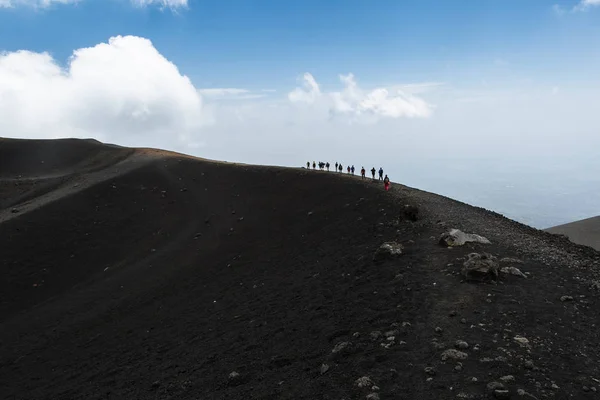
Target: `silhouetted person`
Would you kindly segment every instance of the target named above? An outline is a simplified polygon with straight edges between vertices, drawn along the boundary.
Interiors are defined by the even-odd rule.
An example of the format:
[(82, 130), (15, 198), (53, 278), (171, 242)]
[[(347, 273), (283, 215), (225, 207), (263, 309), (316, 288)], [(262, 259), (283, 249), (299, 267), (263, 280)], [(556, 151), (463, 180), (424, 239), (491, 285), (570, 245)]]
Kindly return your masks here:
[(347, 166), (347, 172), (349, 175), (350, 171), (350, 166)]
[(328, 163), (327, 161), (326, 166), (327, 171), (329, 171), (330, 165), (329, 161)]
[(373, 167), (371, 170), (373, 180), (375, 180), (376, 169)]
[(384, 172), (382, 168), (380, 166), (379, 173), (379, 180), (383, 180), (383, 172)]
[(338, 167), (338, 162), (336, 162), (335, 165), (335, 170), (337, 173)]
[(364, 166), (361, 169), (361, 175), (362, 179), (365, 179), (365, 174), (366, 172)]
[(354, 175), (355, 169), (355, 168), (352, 164), (351, 171), (352, 175)]
[(390, 186), (390, 181), (387, 175), (386, 174), (384, 180), (383, 178), (384, 186), (385, 190), (388, 191)]
[(307, 162), (306, 165), (307, 165), (307, 169), (310, 169), (310, 162)]
[(313, 166), (313, 170), (316, 169), (316, 164), (313, 160), (312, 168)]

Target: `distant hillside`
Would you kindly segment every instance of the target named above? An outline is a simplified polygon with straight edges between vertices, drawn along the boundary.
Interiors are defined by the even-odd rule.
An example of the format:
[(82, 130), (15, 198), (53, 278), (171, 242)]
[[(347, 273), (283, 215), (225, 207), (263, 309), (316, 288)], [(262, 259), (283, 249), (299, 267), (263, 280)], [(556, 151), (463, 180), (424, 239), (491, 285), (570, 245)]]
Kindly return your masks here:
[(588, 246), (600, 251), (600, 216), (594, 217), (561, 225), (546, 229), (546, 231), (555, 234), (560, 234), (565, 235), (573, 242), (582, 245)]

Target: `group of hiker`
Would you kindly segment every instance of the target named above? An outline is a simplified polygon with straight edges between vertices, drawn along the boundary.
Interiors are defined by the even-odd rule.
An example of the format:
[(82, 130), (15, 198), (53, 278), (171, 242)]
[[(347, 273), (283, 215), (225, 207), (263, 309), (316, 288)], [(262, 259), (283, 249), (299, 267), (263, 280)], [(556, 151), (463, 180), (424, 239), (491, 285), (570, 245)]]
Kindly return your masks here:
[[(388, 191), (390, 186), (390, 181), (386, 173), (384, 177), (384, 172), (381, 167), (377, 172), (374, 166), (370, 171), (372, 175), (372, 179), (375, 180), (376, 171), (378, 175), (380, 181), (383, 181), (385, 190)], [(312, 169), (315, 171), (318, 165), (319, 170), (325, 170), (329, 171), (331, 166), (330, 162), (318, 162), (312, 161)], [(334, 165), (334, 172), (342, 173), (344, 169), (341, 163), (336, 162)], [(354, 165), (348, 165), (346, 168), (347, 174), (354, 175), (355, 169)], [(363, 165), (361, 169), (361, 178), (364, 179), (366, 178), (366, 171)], [(311, 163), (307, 161), (306, 165), (308, 170), (311, 166)]]

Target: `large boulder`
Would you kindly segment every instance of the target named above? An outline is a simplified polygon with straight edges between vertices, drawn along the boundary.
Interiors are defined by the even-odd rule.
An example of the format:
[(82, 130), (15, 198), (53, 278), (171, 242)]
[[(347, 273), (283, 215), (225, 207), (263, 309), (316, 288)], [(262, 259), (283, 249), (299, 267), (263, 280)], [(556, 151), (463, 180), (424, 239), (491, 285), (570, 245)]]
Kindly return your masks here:
[(468, 242), (472, 242), (486, 244), (492, 244), (487, 238), (476, 234), (471, 234), (465, 233), (457, 229), (451, 229), (450, 231), (443, 233), (439, 241), (441, 245), (454, 247), (455, 246), (461, 246)]
[(398, 257), (403, 254), (403, 246), (396, 242), (386, 242), (381, 245), (376, 251), (372, 259), (376, 262), (381, 262), (385, 260), (392, 259)]
[(479, 281), (492, 279), (496, 280), (498, 277), (499, 263), (495, 256), (485, 253), (472, 253), (468, 255), (468, 259), (463, 263), (462, 274), (466, 280), (479, 280)]

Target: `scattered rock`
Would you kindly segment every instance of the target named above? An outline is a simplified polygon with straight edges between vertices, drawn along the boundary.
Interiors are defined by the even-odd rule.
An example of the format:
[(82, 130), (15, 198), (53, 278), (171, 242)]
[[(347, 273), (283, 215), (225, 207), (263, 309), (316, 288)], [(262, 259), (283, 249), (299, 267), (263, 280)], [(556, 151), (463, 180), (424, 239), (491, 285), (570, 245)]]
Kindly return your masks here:
[(325, 374), (329, 369), (330, 368), (329, 365), (325, 364), (322, 364), (320, 368), (320, 372), (321, 374)]
[(396, 242), (386, 242), (381, 245), (376, 251), (372, 259), (376, 262), (381, 262), (385, 260), (394, 258), (402, 255), (403, 247), (402, 245)]
[(512, 375), (505, 375), (507, 376), (503, 376), (499, 379), (504, 383), (510, 383), (515, 382), (515, 377)]
[(449, 316), (452, 317), (456, 316), (457, 314), (458, 313), (454, 310), (452, 310), (451, 312), (450, 310)]
[(484, 280), (490, 278), (494, 280), (498, 278), (498, 271), (499, 265), (495, 257), (487, 253), (470, 253), (466, 262), (465, 260), (461, 273), (467, 280)]
[(552, 389), (555, 390), (561, 389), (559, 387), (559, 386), (553, 383), (551, 386)]
[(560, 301), (565, 302), (569, 301), (573, 301), (573, 297), (571, 296), (569, 296), (565, 295), (560, 298)]
[(459, 349), (465, 350), (469, 348), (469, 344), (466, 342), (461, 340), (457, 340), (455, 343), (455, 347)]
[(513, 258), (505, 257), (501, 259), (500, 258), (500, 263), (509, 264), (523, 264), (523, 261)]
[(152, 386), (153, 389), (157, 389), (161, 385), (160, 381), (156, 380), (158, 381), (154, 381), (151, 386)]
[(368, 387), (372, 387), (374, 384), (371, 379), (367, 376), (362, 376), (364, 377), (359, 378), (355, 381), (355, 385), (360, 388)]
[(525, 278), (527, 278), (528, 277), (517, 268), (515, 267), (502, 267), (500, 270), (500, 272), (507, 274), (518, 276)]
[(468, 355), (469, 354), (453, 349), (447, 349), (442, 353), (441, 357), (442, 361), (444, 361), (448, 359), (453, 359), (462, 360), (467, 359)]
[(11, 209), (11, 213), (17, 213), (20, 211), (16, 208), (12, 208), (14, 209)]
[(465, 318), (463, 318), (459, 321), (463, 324), (467, 324), (465, 323), (467, 322)]
[(495, 381), (487, 384), (487, 386), (486, 386), (488, 391), (493, 392), (496, 390), (505, 390), (505, 385), (499, 382), (495, 382)]
[(454, 370), (458, 372), (462, 371), (463, 367), (461, 363), (458, 363), (454, 368)]
[(600, 291), (600, 281), (592, 281), (590, 285), (590, 289), (595, 290), (596, 290)]
[(313, 214), (312, 210), (311, 212), (310, 210), (307, 214), (308, 216), (312, 216)]
[(509, 390), (503, 390), (497, 389), (499, 390), (494, 390), (494, 397), (497, 399), (502, 400), (506, 400), (510, 399), (510, 394)]
[(374, 331), (370, 333), (370, 335), (371, 339), (375, 340), (379, 339), (382, 335), (381, 331)]
[(451, 229), (451, 230), (441, 235), (439, 242), (441, 245), (454, 247), (457, 246), (461, 246), (468, 242), (472, 242), (486, 244), (492, 244), (487, 238), (476, 234), (468, 234), (461, 231), (457, 229)]
[(526, 369), (530, 369), (530, 370), (534, 368), (534, 364), (531, 360), (527, 360), (524, 364), (524, 366)]
[(399, 331), (397, 330), (391, 330), (393, 331), (389, 331), (385, 332), (385, 336), (388, 338), (390, 337), (394, 337), (398, 335), (399, 333)]
[(530, 348), (529, 341), (527, 338), (521, 336), (515, 336), (513, 339), (520, 345), (523, 347), (525, 347)]
[(334, 348), (332, 349), (332, 353), (338, 353), (350, 346), (350, 342), (341, 342), (337, 344), (336, 344)]
[(442, 333), (443, 331), (444, 330), (440, 327), (436, 327), (435, 330), (436, 333)]
[(233, 380), (239, 378), (240, 376), (240, 374), (238, 372), (234, 371), (229, 374), (229, 379)]
[(366, 397), (367, 400), (380, 400), (380, 397), (378, 393), (375, 392), (368, 394)]
[(435, 376), (436, 372), (435, 368), (431, 367), (426, 367), (424, 370), (424, 371), (427, 375), (434, 376)]

